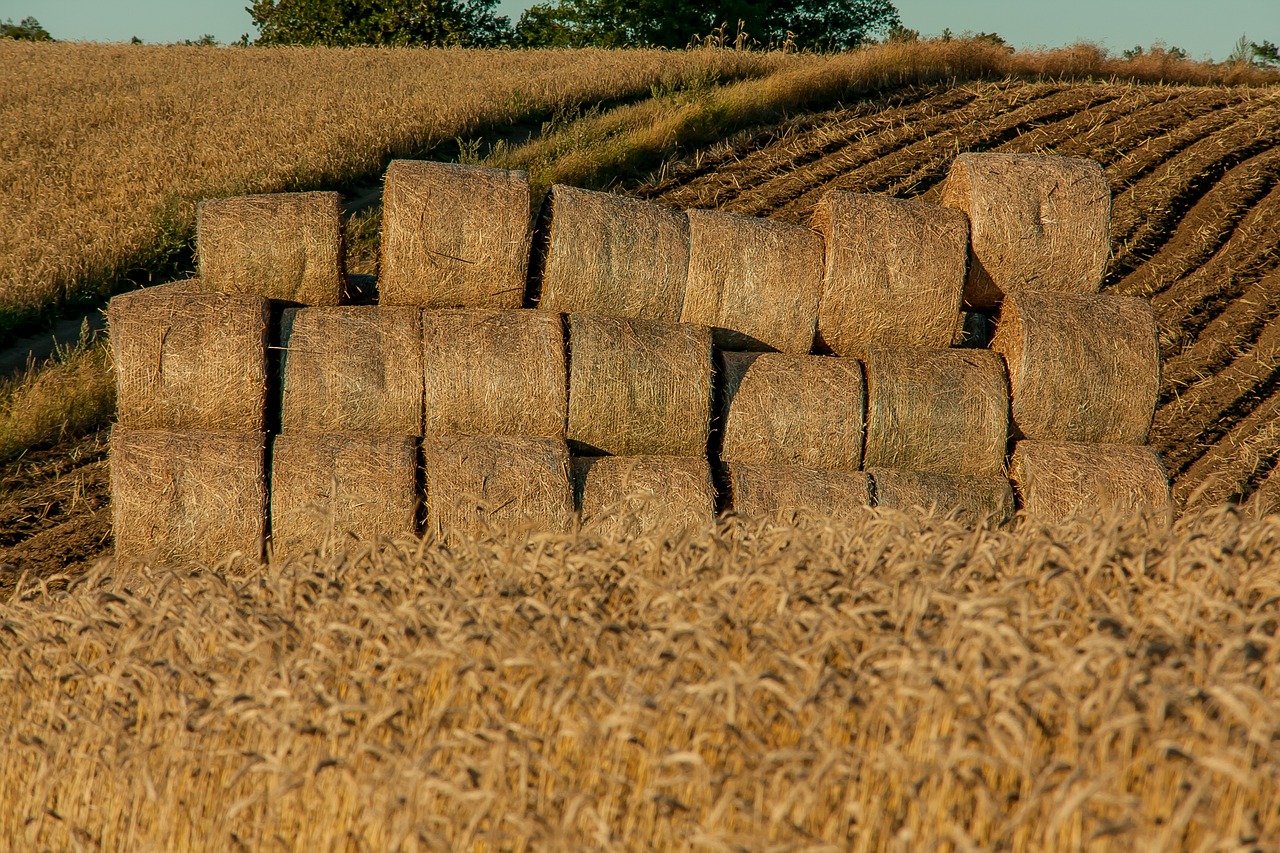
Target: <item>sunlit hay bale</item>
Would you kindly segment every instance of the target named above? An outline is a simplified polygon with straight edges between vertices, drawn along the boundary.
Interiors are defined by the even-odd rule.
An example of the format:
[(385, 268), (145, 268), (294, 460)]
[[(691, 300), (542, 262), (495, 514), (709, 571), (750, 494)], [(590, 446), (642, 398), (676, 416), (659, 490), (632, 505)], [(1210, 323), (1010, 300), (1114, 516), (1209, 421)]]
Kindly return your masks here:
[(1101, 165), (1090, 159), (1032, 154), (967, 153), (957, 156), (943, 186), (942, 205), (963, 211), (970, 219), (970, 259), (964, 294), (966, 305), (985, 309), (997, 306), (1005, 295), (1027, 289), (1080, 293), (1098, 292), (1110, 251), (1111, 198), (1109, 185)]
[(421, 310), (411, 307), (348, 306), (333, 308), (290, 309), (284, 312), (281, 340), (284, 351), (281, 370), (283, 392), (282, 423), (284, 432), (331, 432), (344, 431), (401, 435), (421, 435), (422, 423)]
[(1154, 416), (1160, 382), (1159, 332), (1151, 305), (1146, 299), (1111, 295), (1074, 295), (1024, 292), (1006, 299), (991, 347), (1002, 354), (1007, 362), (1011, 388), (1014, 434), (1036, 440), (1144, 444)]
[(537, 275), (540, 285), (539, 308), (560, 312), (591, 312), (639, 319), (676, 321), (680, 318), (689, 262), (689, 228), (687, 215), (646, 202), (609, 193), (554, 185), (544, 204), (545, 239)]
[(709, 528), (716, 518), (716, 497), (709, 464), (705, 457), (653, 456), (616, 457), (577, 457), (572, 460), (575, 493), (584, 523), (607, 535), (640, 535), (657, 530), (674, 533), (692, 528)]
[(532, 437), (486, 436), (428, 438), (424, 445), (429, 529), (447, 538), (529, 530), (563, 532), (574, 526), (575, 514), (567, 444), (562, 440)]
[(116, 557), (123, 559), (154, 559), (163, 562), (194, 562), (209, 565), (237, 552), (255, 561), (262, 556), (266, 519), (266, 488), (264, 464), (265, 436), (262, 432), (208, 432), (117, 429), (113, 429), (110, 442), (110, 469), (112, 492), (112, 512)]
[(806, 228), (759, 218), (744, 217), (715, 211), (688, 210), (690, 240), (689, 265), (681, 322), (710, 325), (716, 347), (728, 350), (773, 350), (807, 355), (812, 349), (822, 284), (823, 244), (821, 236)]
[(853, 359), (771, 353), (723, 353), (724, 360), (721, 420), (723, 425), (722, 460), (729, 462), (849, 470), (860, 469), (863, 449), (866, 394), (861, 365)]
[(380, 303), (410, 305), (431, 308), (520, 308), (524, 299), (532, 236), (531, 189), (526, 172), (444, 163), (394, 159), (387, 170), (384, 184), (380, 279)]
[(271, 465), (271, 537), (274, 553), (296, 553), (311, 549), (328, 540), (340, 547), (351, 539), (370, 540), (414, 533), (418, 501), (418, 437), (332, 433), (286, 433), (274, 438)]
[(867, 470), (871, 481), (875, 505), (906, 511), (917, 510), (953, 515), (965, 522), (1002, 524), (1012, 519), (1015, 511), (1013, 490), (1008, 477), (966, 477), (928, 472), (878, 467)]
[(345, 286), (344, 251), (341, 196), (335, 192), (306, 192), (243, 196), (206, 200), (199, 205), (197, 219), (197, 244), (201, 284), (205, 291), (248, 294), (313, 306), (339, 305)]
[(835, 519), (851, 517), (871, 505), (870, 479), (865, 472), (821, 469), (792, 466), (731, 463), (727, 465), (730, 507), (737, 515), (788, 520), (798, 516)]
[(424, 435), (520, 435), (564, 438), (567, 410), (566, 351), (563, 320), (559, 314), (537, 311), (460, 310), (423, 312)]
[(960, 310), (968, 248), (968, 222), (961, 213), (925, 203), (885, 196), (835, 191), (824, 196), (815, 211), (814, 224), (826, 237), (825, 272), (817, 330), (818, 346), (841, 356), (862, 356), (870, 346), (950, 347), (960, 334)]
[(568, 438), (582, 455), (660, 455), (705, 456), (708, 444), (713, 370), (710, 330), (703, 326), (581, 314), (569, 315), (570, 343)]
[(1172, 522), (1173, 508), (1167, 472), (1156, 450), (1146, 446), (1031, 441), (1023, 440), (1016, 445), (1009, 468), (1023, 508), (1028, 518), (1048, 523), (1056, 523), (1077, 517), (1100, 522), (1119, 516), (1136, 516), (1164, 526)]
[(267, 348), (270, 307), (266, 298), (194, 292), (189, 281), (127, 293), (110, 300), (107, 316), (117, 383), (117, 421), (128, 429), (162, 429), (251, 432), (264, 430), (267, 387)]
[(974, 477), (999, 476), (1004, 473), (1008, 435), (1009, 392), (1004, 365), (998, 354), (977, 350), (949, 349), (872, 348), (866, 360), (867, 418), (864, 466), (899, 468)]

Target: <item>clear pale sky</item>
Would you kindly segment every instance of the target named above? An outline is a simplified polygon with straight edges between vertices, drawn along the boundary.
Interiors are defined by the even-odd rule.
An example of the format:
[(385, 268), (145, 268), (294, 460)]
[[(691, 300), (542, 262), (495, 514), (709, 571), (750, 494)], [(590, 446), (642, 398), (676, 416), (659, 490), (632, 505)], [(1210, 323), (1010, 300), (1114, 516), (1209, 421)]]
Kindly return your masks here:
[[(1243, 33), (1253, 40), (1280, 42), (1280, 0), (976, 0), (894, 0), (906, 25), (932, 36), (949, 27), (954, 32), (997, 32), (1014, 46), (1060, 46), (1082, 40), (1098, 42), (1116, 52), (1138, 44), (1146, 46), (1158, 40), (1185, 48), (1194, 58), (1224, 59)], [(242, 33), (256, 34), (244, 9), (249, 0), (0, 0), (0, 20), (34, 16), (57, 40), (128, 41), (134, 34), (148, 43), (195, 39), (208, 32), (224, 43), (237, 40)], [(500, 0), (499, 10), (515, 19), (530, 2)]]

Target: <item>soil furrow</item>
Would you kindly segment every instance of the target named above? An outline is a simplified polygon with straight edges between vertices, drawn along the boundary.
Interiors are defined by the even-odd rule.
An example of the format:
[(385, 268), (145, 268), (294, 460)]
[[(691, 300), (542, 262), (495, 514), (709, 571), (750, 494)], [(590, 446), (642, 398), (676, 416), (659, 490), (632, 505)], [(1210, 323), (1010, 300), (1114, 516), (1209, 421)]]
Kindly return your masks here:
[(1273, 387), (1269, 396), (1259, 402), (1250, 413), (1216, 436), (1213, 443), (1173, 482), (1174, 499), (1179, 506), (1210, 505), (1226, 502), (1239, 504), (1251, 497), (1273, 470), (1280, 455), (1280, 390)]

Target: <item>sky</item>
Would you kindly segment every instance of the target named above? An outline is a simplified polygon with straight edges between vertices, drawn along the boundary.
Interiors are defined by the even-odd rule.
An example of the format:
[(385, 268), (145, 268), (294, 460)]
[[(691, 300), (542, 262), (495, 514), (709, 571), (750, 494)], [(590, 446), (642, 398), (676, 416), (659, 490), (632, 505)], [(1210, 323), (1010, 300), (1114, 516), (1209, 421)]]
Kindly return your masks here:
[[(958, 34), (965, 32), (996, 32), (1016, 47), (1060, 46), (1084, 40), (1100, 43), (1115, 52), (1138, 45), (1148, 46), (1157, 41), (1186, 49), (1193, 58), (1225, 59), (1243, 34), (1254, 41), (1280, 42), (1280, 0), (1064, 0), (894, 0), (905, 25), (927, 35), (939, 35), (946, 27)], [(208, 32), (224, 43), (236, 41), (243, 33), (256, 34), (245, 8), (249, 0), (0, 0), (0, 20), (35, 16), (56, 40), (127, 41), (134, 35), (149, 43), (196, 39)], [(500, 0), (499, 11), (516, 19), (529, 2)]]

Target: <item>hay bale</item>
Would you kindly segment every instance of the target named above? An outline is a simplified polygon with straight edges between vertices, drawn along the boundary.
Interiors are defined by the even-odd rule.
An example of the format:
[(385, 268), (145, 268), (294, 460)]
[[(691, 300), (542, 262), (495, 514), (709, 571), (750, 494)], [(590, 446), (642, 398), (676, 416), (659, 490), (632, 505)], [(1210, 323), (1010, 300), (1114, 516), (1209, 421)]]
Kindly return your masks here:
[(960, 331), (960, 309), (968, 247), (968, 223), (961, 213), (921, 202), (883, 196), (836, 191), (823, 196), (815, 212), (814, 224), (826, 237), (825, 273), (817, 328), (818, 346), (840, 356), (863, 356), (870, 346), (949, 347)]
[(236, 552), (257, 561), (262, 555), (266, 525), (265, 436), (259, 432), (198, 432), (115, 428), (110, 438), (110, 468), (115, 552), (119, 559), (151, 559), (172, 563), (214, 564)]
[(764, 219), (738, 216), (717, 211), (691, 210), (687, 211), (690, 240), (688, 277), (680, 321), (712, 326), (713, 341), (718, 348), (741, 351), (773, 350), (806, 355), (812, 350), (823, 274), (823, 238), (806, 228)]
[(994, 477), (1004, 474), (1008, 433), (1009, 391), (1003, 362), (997, 354), (980, 350), (875, 348), (869, 350), (866, 363), (867, 413), (865, 467), (889, 467), (975, 477)]
[(856, 471), (861, 467), (866, 399), (862, 370), (857, 360), (774, 353), (724, 353), (722, 408), (723, 439), (720, 456), (724, 461), (766, 465), (783, 465)]
[(421, 435), (422, 423), (421, 310), (410, 307), (345, 306), (336, 308), (292, 309), (284, 312), (281, 340), (284, 351), (281, 368), (283, 392), (282, 429), (286, 432), (359, 432), (398, 435)]
[(797, 517), (832, 519), (847, 518), (871, 505), (870, 481), (865, 472), (816, 469), (793, 466), (759, 465), (732, 463), (727, 466), (731, 507), (737, 514), (749, 517), (769, 517), (781, 520), (792, 520)]
[(962, 477), (936, 473), (878, 467), (869, 469), (875, 505), (906, 511), (922, 511), (952, 515), (965, 522), (1002, 524), (1012, 519), (1015, 511), (1013, 490), (1008, 477)]
[(530, 182), (525, 172), (443, 163), (394, 159), (388, 167), (384, 182), (381, 257), (380, 302), (385, 305), (412, 305), (429, 308), (520, 308), (524, 299), (532, 235)]
[(1023, 440), (1016, 445), (1010, 468), (1023, 511), (1029, 518), (1046, 523), (1056, 523), (1076, 518), (1102, 523), (1118, 518), (1140, 517), (1164, 526), (1172, 523), (1173, 507), (1167, 473), (1155, 449), (1144, 446), (1031, 441)]
[(702, 326), (579, 314), (569, 316), (570, 344), (568, 439), (582, 455), (658, 455), (705, 456), (708, 445), (712, 384), (712, 351), (710, 331)]
[(572, 461), (575, 494), (583, 522), (610, 536), (640, 535), (654, 530), (675, 533), (692, 528), (709, 528), (716, 518), (716, 499), (709, 463), (703, 457), (638, 456), (634, 457), (576, 457)]
[(957, 156), (943, 186), (942, 205), (966, 213), (970, 221), (970, 259), (964, 294), (965, 304), (977, 308), (995, 308), (1006, 295), (1027, 289), (1075, 293), (1097, 293), (1110, 252), (1111, 197), (1109, 185), (1101, 165), (1093, 160), (1050, 155), (970, 153)]
[(197, 216), (197, 245), (201, 283), (204, 291), (248, 294), (313, 306), (332, 306), (341, 303), (345, 282), (341, 195), (335, 192), (305, 192), (244, 196), (206, 200), (199, 205)]
[(549, 438), (494, 436), (461, 437), (447, 436), (428, 439), (424, 445), (429, 528), (447, 538), (531, 530), (563, 532), (573, 527), (575, 516), (566, 442)]
[(567, 412), (567, 372), (564, 330), (562, 316), (545, 311), (425, 311), (422, 318), (424, 406), (424, 435), (522, 435), (564, 438)]
[(685, 214), (635, 199), (555, 184), (544, 202), (545, 240), (536, 272), (540, 290), (538, 307), (556, 312), (591, 312), (639, 319), (676, 321), (680, 318), (689, 263), (689, 224)]
[(110, 300), (107, 315), (117, 381), (117, 421), (128, 429), (154, 429), (255, 432), (264, 430), (267, 387), (267, 346), (270, 310), (268, 301), (254, 296), (195, 293), (188, 281), (124, 294)]
[(1159, 333), (1150, 303), (1142, 298), (1107, 295), (1075, 295), (1025, 292), (1006, 299), (991, 347), (1006, 358), (1010, 381), (1015, 435), (1036, 440), (1144, 444), (1154, 416), (1160, 385)]
[(323, 433), (288, 433), (274, 438), (271, 465), (271, 536), (274, 553), (295, 553), (312, 549), (329, 540), (340, 547), (352, 539), (368, 540), (414, 533), (418, 501), (418, 445), (416, 437)]

